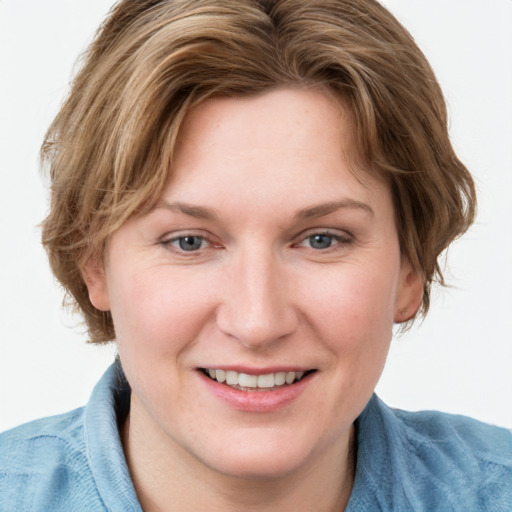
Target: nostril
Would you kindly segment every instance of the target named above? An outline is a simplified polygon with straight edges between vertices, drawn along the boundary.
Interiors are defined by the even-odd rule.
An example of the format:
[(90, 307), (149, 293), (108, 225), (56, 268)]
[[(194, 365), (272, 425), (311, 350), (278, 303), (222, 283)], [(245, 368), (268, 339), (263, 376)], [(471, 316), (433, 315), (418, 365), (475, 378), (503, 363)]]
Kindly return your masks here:
[(298, 324), (294, 311), (285, 311), (284, 308), (275, 307), (267, 307), (266, 312), (262, 309), (251, 308), (243, 309), (243, 304), (238, 307), (226, 307), (219, 311), (217, 318), (217, 326), (222, 333), (230, 337), (235, 339), (245, 346), (253, 350), (266, 350), (268, 346), (273, 344), (288, 337), (294, 333)]

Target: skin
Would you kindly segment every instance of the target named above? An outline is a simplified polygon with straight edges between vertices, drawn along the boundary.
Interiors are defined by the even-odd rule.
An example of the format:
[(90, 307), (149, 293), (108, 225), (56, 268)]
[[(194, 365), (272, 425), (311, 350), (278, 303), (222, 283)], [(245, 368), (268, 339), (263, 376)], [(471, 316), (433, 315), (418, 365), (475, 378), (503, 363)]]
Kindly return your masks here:
[[(147, 215), (131, 218), (110, 238), (103, 263), (89, 262), (84, 273), (93, 305), (112, 312), (120, 357), (132, 389), (131, 410), (122, 434), (125, 450), (137, 493), (145, 510), (341, 510), (346, 506), (353, 483), (352, 424), (369, 400), (382, 371), (389, 347), (393, 323), (414, 315), (422, 298), (422, 281), (401, 258), (391, 196), (387, 185), (368, 175), (359, 181), (351, 171), (350, 121), (339, 101), (326, 91), (280, 89), (256, 97), (208, 100), (189, 114), (180, 133), (171, 177), (158, 207)], [(270, 412), (239, 411), (212, 394), (199, 368), (220, 368), (236, 365), (251, 369), (290, 366), (316, 370), (296, 399)], [(183, 250), (179, 243), (197, 241), (192, 250)]]

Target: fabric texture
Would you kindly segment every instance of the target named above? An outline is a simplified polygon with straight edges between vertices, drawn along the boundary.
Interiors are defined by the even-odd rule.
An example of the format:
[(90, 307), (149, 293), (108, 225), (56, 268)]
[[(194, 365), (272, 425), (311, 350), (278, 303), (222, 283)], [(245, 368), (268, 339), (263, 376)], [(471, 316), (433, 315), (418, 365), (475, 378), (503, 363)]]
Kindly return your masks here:
[[(512, 433), (505, 429), (488, 425), (465, 417), (432, 412), (413, 413), (390, 409), (374, 395), (356, 422), (357, 436), (357, 457), (356, 476), (347, 511), (480, 511), (512, 511)], [(130, 391), (119, 364), (115, 363), (110, 367), (96, 386), (86, 407), (58, 416), (38, 420), (0, 434), (0, 512), (60, 512), (101, 511), (124, 512), (141, 511), (130, 477), (119, 436), (118, 424), (128, 413)]]

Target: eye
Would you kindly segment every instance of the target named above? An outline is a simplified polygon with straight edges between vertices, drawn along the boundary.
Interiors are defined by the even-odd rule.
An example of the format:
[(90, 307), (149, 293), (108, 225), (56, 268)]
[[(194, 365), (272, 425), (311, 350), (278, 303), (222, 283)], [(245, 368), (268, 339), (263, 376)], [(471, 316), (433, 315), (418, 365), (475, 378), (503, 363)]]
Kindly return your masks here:
[(335, 241), (334, 237), (328, 234), (317, 234), (309, 236), (306, 240), (310, 243), (308, 244), (314, 249), (326, 249), (332, 246)]
[(301, 240), (298, 245), (304, 247), (320, 251), (331, 249), (341, 248), (345, 246), (350, 245), (353, 241), (352, 237), (347, 234), (336, 234), (329, 232), (314, 232)]
[(179, 250), (187, 252), (192, 252), (204, 249), (208, 242), (205, 238), (199, 236), (191, 235), (186, 235), (184, 236), (179, 236), (165, 242), (164, 241), (165, 245), (170, 245)]

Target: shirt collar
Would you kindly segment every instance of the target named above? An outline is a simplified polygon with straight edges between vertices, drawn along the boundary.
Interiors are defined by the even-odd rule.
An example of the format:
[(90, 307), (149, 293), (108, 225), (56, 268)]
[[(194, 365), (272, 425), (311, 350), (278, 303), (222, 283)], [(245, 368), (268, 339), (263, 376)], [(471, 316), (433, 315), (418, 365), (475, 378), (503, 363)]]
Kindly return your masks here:
[(118, 361), (111, 365), (95, 387), (85, 410), (85, 425), (84, 432), (88, 461), (99, 493), (105, 505), (107, 510), (114, 512), (142, 512), (130, 476), (123, 450), (119, 433), (119, 420), (124, 420), (129, 409), (130, 389)]

